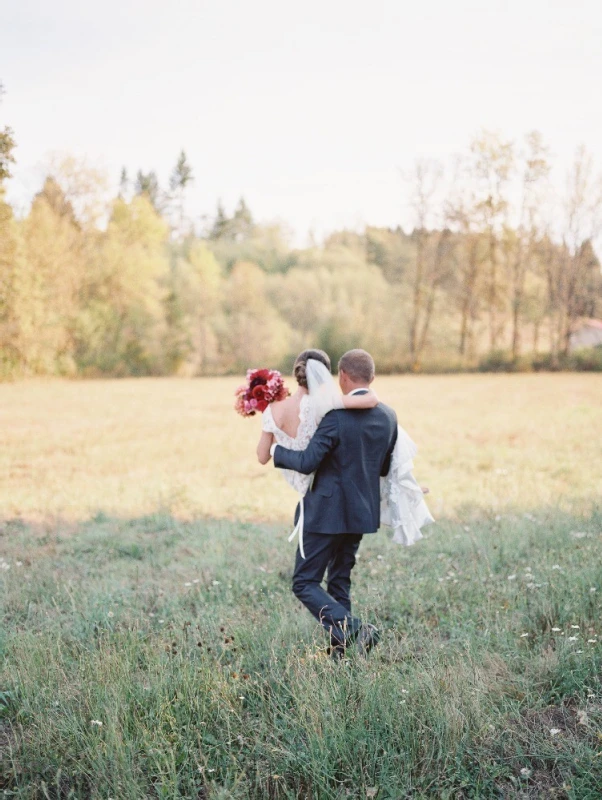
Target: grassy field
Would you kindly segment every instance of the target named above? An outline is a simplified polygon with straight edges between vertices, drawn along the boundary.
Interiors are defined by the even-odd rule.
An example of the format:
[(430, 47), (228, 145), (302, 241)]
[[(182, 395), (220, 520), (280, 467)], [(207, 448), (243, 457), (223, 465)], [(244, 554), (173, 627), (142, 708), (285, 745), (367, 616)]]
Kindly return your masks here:
[(367, 662), (332, 663), (325, 655), (322, 633), (289, 592), (294, 549), (285, 540), (295, 499), (273, 471), (252, 461), (259, 420), (238, 420), (230, 409), (233, 380), (34, 383), (0, 386), (0, 576), (2, 595), (0, 640), (0, 792), (17, 798), (318, 798), (599, 798), (602, 794), (602, 524), (600, 463), (602, 375), (387, 377), (376, 388), (420, 446), (416, 475), (432, 489), (432, 507), (439, 520), (425, 540), (406, 550), (392, 544), (386, 532), (365, 539), (353, 580), (356, 610), (382, 628), (383, 642)]
[[(273, 468), (262, 468), (255, 459), (255, 447), (260, 431), (260, 418), (242, 419), (231, 410), (237, 379), (169, 380), (142, 380), (34, 383), (0, 385), (0, 507), (5, 515), (46, 520), (50, 515), (67, 520), (85, 519), (100, 510), (119, 516), (153, 513), (159, 506), (188, 519), (204, 515), (250, 521), (289, 521), (296, 497)], [(431, 487), (433, 512), (439, 516), (450, 516), (466, 505), (492, 510), (509, 506), (536, 507), (569, 503), (581, 506), (602, 493), (602, 470), (595, 468), (602, 438), (602, 375), (590, 374), (540, 375), (482, 375), (379, 378), (375, 386), (381, 398), (396, 409), (400, 421), (419, 446), (416, 475)]]

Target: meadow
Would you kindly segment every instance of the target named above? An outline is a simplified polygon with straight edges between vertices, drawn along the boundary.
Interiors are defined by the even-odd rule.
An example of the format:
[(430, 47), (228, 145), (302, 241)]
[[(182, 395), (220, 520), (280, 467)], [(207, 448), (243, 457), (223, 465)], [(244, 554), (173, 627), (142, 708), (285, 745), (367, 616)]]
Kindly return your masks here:
[(380, 625), (383, 640), (369, 659), (336, 664), (326, 656), (323, 634), (289, 591), (294, 549), (285, 541), (296, 498), (271, 466), (262, 469), (253, 458), (260, 419), (240, 420), (231, 409), (236, 379), (30, 382), (0, 385), (0, 567), (2, 624), (0, 630), (0, 788), (6, 797), (31, 798), (398, 798), (596, 798), (602, 796), (601, 504), (602, 376), (585, 374), (412, 376), (377, 379), (376, 390), (419, 445), (415, 475), (431, 488), (429, 503), (438, 521), (425, 539), (407, 550), (391, 543), (386, 529), (363, 541), (353, 582), (357, 612)]

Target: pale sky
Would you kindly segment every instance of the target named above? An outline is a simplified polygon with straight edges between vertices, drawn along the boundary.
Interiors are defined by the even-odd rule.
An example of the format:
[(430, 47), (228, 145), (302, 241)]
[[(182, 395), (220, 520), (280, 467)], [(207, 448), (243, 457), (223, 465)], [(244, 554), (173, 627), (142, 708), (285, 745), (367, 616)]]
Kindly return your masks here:
[(17, 164), (8, 194), (22, 208), (41, 182), (41, 165), (49, 152), (61, 151), (85, 157), (107, 168), (116, 183), (122, 164), (134, 175), (137, 169), (156, 169), (164, 185), (182, 147), (186, 150), (196, 175), (187, 206), (191, 217), (213, 212), (219, 197), (230, 211), (242, 194), (259, 220), (285, 219), (301, 238), (311, 229), (318, 235), (339, 226), (394, 225), (404, 221), (404, 194), (400, 173), (418, 157), (446, 158), (463, 148), (481, 127), (497, 130), (509, 138), (519, 138), (530, 129), (540, 129), (550, 145), (560, 171), (566, 167), (577, 145), (584, 142), (600, 162), (602, 155), (602, 0), (351, 0), (254, 0), (106, 0), (89, 3), (81, 0), (0, 0), (0, 76), (7, 93), (0, 108), (0, 125), (10, 124), (18, 141)]

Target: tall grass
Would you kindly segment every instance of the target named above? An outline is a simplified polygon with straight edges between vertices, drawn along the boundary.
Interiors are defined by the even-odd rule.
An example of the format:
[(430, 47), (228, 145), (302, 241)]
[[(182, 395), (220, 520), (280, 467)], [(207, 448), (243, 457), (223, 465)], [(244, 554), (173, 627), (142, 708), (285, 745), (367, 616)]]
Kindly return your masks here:
[(602, 513), (596, 509), (579, 518), (553, 509), (490, 515), (465, 512), (461, 521), (439, 523), (428, 539), (409, 549), (398, 548), (384, 533), (364, 538), (355, 575), (354, 595), (358, 613), (380, 625), (384, 639), (369, 659), (336, 664), (325, 657), (323, 633), (290, 593), (292, 557), (283, 527), (205, 520), (183, 522), (166, 512), (135, 518), (112, 518), (101, 514), (76, 526), (59, 521), (39, 526), (9, 519), (1, 529), (3, 597), (0, 752), (3, 796), (23, 798), (264, 798), (599, 797), (602, 793), (602, 698), (601, 671)]

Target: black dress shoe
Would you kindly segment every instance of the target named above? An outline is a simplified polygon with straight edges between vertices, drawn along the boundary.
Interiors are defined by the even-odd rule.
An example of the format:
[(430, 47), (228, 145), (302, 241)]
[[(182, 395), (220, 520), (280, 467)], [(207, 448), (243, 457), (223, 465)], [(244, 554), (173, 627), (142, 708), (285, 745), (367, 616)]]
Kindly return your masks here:
[(374, 625), (367, 623), (363, 623), (360, 628), (356, 640), (356, 645), (357, 651), (360, 656), (365, 658), (369, 653), (378, 643), (380, 639), (380, 634), (378, 630)]

